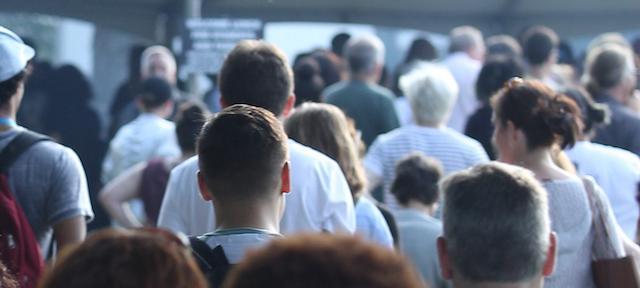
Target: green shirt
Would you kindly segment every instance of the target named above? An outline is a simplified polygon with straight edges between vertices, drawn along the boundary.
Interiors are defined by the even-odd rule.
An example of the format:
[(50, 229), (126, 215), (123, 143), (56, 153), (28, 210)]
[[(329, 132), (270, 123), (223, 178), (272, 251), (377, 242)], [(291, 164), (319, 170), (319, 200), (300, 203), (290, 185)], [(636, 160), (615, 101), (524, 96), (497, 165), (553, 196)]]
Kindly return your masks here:
[(379, 135), (387, 132), (399, 127), (399, 122), (397, 117), (393, 100), (393, 95), (391, 91), (375, 84), (371, 84), (360, 81), (344, 81), (335, 84), (329, 87), (324, 91), (325, 101), (342, 109), (347, 115), (355, 121), (356, 128), (361, 131), (363, 141), (368, 147), (375, 139)]

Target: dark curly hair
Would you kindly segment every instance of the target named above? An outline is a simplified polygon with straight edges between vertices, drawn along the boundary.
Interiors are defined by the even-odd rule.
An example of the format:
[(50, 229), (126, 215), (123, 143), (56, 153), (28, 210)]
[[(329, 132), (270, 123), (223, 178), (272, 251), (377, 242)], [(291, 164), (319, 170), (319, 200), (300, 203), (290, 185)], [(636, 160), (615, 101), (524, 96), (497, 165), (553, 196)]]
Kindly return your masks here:
[(352, 236), (342, 235), (316, 234), (318, 235), (300, 235), (275, 241), (261, 249), (248, 253), (244, 261), (236, 266), (229, 274), (223, 287), (232, 288), (277, 287), (281, 288), (298, 287), (317, 288), (360, 287), (390, 288), (395, 287), (411, 288), (424, 286), (418, 274), (407, 260), (402, 256), (391, 251)]
[(25, 69), (14, 76), (4, 81), (0, 82), (0, 106), (6, 104), (13, 95), (15, 95), (19, 87), (24, 81), (28, 73)]

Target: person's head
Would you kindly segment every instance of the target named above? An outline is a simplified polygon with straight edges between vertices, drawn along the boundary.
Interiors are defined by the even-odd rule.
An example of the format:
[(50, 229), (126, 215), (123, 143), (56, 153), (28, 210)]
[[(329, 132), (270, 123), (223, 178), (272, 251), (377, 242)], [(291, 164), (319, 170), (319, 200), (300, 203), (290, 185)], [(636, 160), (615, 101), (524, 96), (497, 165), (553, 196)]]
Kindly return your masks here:
[(146, 48), (143, 52), (141, 58), (140, 71), (142, 80), (152, 77), (156, 77), (164, 79), (172, 85), (175, 85), (177, 80), (177, 66), (176, 61), (172, 53), (167, 47), (156, 45)]
[(283, 194), (289, 192), (289, 168), (287, 160), (287, 137), (278, 119), (269, 110), (244, 104), (236, 104), (225, 109), (207, 122), (204, 126), (197, 141), (197, 148), (199, 168), (198, 179), (201, 194), (205, 200), (212, 201), (215, 207), (217, 224), (230, 220), (221, 218), (230, 212), (250, 214), (250, 211), (264, 214), (257, 216), (269, 217), (265, 221), (273, 221), (273, 227), (277, 233), (283, 206)]
[(436, 49), (433, 45), (427, 38), (423, 37), (418, 38), (414, 39), (409, 48), (407, 52), (406, 57), (404, 62), (407, 63), (418, 60), (425, 61), (431, 61), (437, 58), (437, 53)]
[(629, 49), (617, 44), (604, 44), (591, 50), (586, 59), (585, 66), (585, 81), (590, 93), (594, 94), (605, 93), (611, 94), (624, 103), (632, 95), (636, 85), (636, 68), (633, 59), (632, 51)]
[(413, 112), (413, 115), (417, 124), (425, 126), (438, 126), (446, 122), (456, 100), (458, 92), (458, 86), (455, 80), (449, 71), (445, 68), (436, 64), (425, 64), (420, 66), (400, 78), (400, 87), (408, 99)]
[(351, 35), (345, 32), (342, 32), (337, 34), (332, 38), (331, 43), (331, 51), (336, 55), (340, 57), (342, 57), (343, 56), (344, 48), (351, 37)]
[(617, 32), (610, 32), (604, 33), (599, 35), (589, 42), (586, 51), (587, 54), (591, 53), (592, 50), (596, 48), (608, 45), (617, 45), (621, 47), (631, 49), (631, 45), (626, 39), (623, 35)]
[(449, 52), (451, 53), (462, 52), (468, 54), (472, 58), (478, 60), (482, 60), (484, 57), (486, 51), (482, 34), (477, 28), (470, 26), (460, 26), (451, 30), (449, 35), (450, 41)]
[(156, 77), (152, 77), (146, 79), (142, 82), (138, 97), (138, 105), (142, 111), (152, 113), (158, 113), (160, 116), (165, 117), (169, 116), (173, 108), (173, 103), (174, 93), (170, 83), (162, 78)]
[(190, 155), (195, 153), (196, 149), (196, 139), (200, 132), (203, 125), (209, 116), (209, 112), (205, 105), (199, 102), (192, 100), (190, 100), (179, 105), (177, 111), (175, 118), (176, 133), (178, 144), (183, 154)]
[(354, 79), (366, 80), (376, 83), (380, 77), (384, 65), (385, 47), (382, 41), (376, 35), (368, 35), (351, 38), (348, 42), (344, 53), (344, 57), (348, 67), (351, 78)]
[(222, 108), (236, 104), (248, 104), (266, 109), (278, 116), (286, 116), (294, 106), (295, 100), (293, 93), (293, 74), (285, 56), (283, 52), (275, 46), (264, 41), (252, 40), (245, 40), (238, 43), (225, 59), (219, 75), (219, 84)]
[(395, 173), (395, 178), (391, 187), (391, 192), (402, 206), (409, 206), (412, 202), (428, 207), (433, 207), (437, 202), (439, 198), (438, 191), (438, 183), (443, 174), (443, 169), (441, 164), (436, 159), (428, 157), (420, 152), (415, 152), (406, 156), (396, 164)]
[(90, 100), (93, 98), (93, 90), (88, 78), (76, 67), (72, 65), (64, 65), (54, 70), (50, 77), (52, 82), (57, 84), (51, 86), (49, 93), (51, 93), (51, 97), (56, 100), (52, 104), (58, 106), (81, 105), (88, 105)]
[(362, 287), (389, 288), (394, 287), (413, 288), (424, 287), (420, 278), (413, 267), (404, 257), (399, 254), (366, 241), (349, 235), (315, 234), (316, 235), (300, 235), (274, 241), (259, 250), (249, 252), (244, 261), (231, 270), (223, 286), (227, 288), (247, 288), (270, 287), (289, 288), (298, 287), (319, 288)]
[(437, 246), (443, 278), (452, 279), (454, 287), (493, 287), (490, 285), (529, 284), (525, 287), (543, 287), (543, 278), (551, 275), (554, 268), (556, 253), (556, 239), (550, 227), (546, 192), (530, 171), (510, 165), (494, 162), (482, 165), (454, 174), (443, 180), (441, 187), (443, 198), (443, 235), (438, 240)]
[(295, 78), (294, 92), (296, 96), (296, 106), (297, 106), (305, 102), (321, 102), (321, 95), (325, 86), (324, 81), (321, 75), (320, 65), (318, 63), (314, 58), (308, 56), (301, 59), (294, 65), (294, 80)]
[(583, 125), (582, 134), (587, 137), (591, 137), (597, 127), (602, 124), (606, 124), (609, 122), (610, 112), (607, 106), (604, 104), (597, 103), (592, 99), (590, 94), (584, 89), (580, 87), (575, 87), (563, 92), (576, 103), (580, 110), (581, 118)]
[(516, 39), (512, 36), (502, 34), (504, 35), (497, 35), (491, 36), (486, 39), (487, 54), (488, 56), (499, 55), (504, 55), (514, 57), (522, 57), (522, 49), (520, 45)]
[(318, 63), (320, 70), (320, 74), (324, 83), (324, 86), (327, 87), (333, 84), (343, 80), (346, 76), (345, 65), (342, 59), (332, 52), (321, 49), (313, 52), (310, 56)]
[(207, 283), (191, 255), (190, 250), (181, 243), (189, 242), (162, 230), (153, 230), (157, 232), (144, 232), (137, 230), (122, 230), (106, 229), (93, 234), (84, 242), (78, 246), (64, 251), (56, 260), (54, 265), (44, 276), (39, 286), (41, 288), (76, 288), (89, 287), (100, 288), (115, 287), (130, 288), (147, 287), (170, 288), (207, 288)]
[(550, 28), (543, 26), (533, 26), (526, 31), (523, 35), (522, 42), (523, 40), (523, 49), (524, 57), (530, 66), (536, 66), (551, 65), (556, 63), (558, 54), (557, 50), (559, 42), (559, 39), (556, 33)]
[(340, 166), (349, 186), (355, 201), (363, 192), (366, 179), (365, 173), (359, 158), (357, 143), (350, 131), (350, 127), (346, 116), (339, 108), (329, 104), (313, 103), (305, 103), (294, 111), (285, 122), (285, 129), (288, 136), (300, 143), (315, 149), (323, 153), (336, 161)]
[(515, 78), (506, 83), (504, 88), (499, 91), (491, 100), (495, 128), (493, 138), (500, 160), (509, 163), (514, 163), (524, 155), (528, 155), (532, 151), (540, 149), (551, 149), (553, 145), (558, 145), (563, 149), (574, 144), (581, 131), (580, 111), (573, 100), (565, 95), (555, 92), (541, 82), (534, 80), (523, 80)]
[(507, 81), (514, 77), (523, 77), (525, 70), (524, 64), (522, 62), (519, 58), (505, 55), (492, 55), (487, 58), (478, 76), (476, 83), (476, 94), (478, 99), (483, 103), (488, 104), (490, 99), (496, 92), (502, 88)]
[(0, 25), (0, 106), (3, 114), (10, 114), (3, 116), (15, 117), (16, 113), (24, 92), (24, 84), (27, 73), (29, 62), (35, 55), (34, 49), (26, 45), (16, 34)]

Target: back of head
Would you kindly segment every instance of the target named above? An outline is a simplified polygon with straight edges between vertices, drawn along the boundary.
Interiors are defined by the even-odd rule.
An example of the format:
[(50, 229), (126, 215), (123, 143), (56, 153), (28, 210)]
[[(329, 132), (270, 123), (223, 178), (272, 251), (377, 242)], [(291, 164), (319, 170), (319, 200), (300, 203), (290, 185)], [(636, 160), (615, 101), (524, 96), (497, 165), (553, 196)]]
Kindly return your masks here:
[(412, 71), (406, 75), (400, 78), (400, 87), (407, 97), (411, 106), (416, 122), (421, 125), (425, 125), (434, 126), (443, 123), (449, 115), (452, 108), (456, 100), (458, 92), (458, 86), (455, 80), (449, 71), (445, 68), (436, 64), (425, 64), (417, 67)]
[(522, 39), (523, 41), (523, 47), (524, 57), (530, 65), (541, 65), (548, 62), (555, 52), (559, 43), (559, 39), (556, 33), (550, 28), (543, 26), (535, 26), (528, 29), (524, 34)]
[(548, 212), (546, 191), (528, 170), (505, 164), (495, 162), (484, 164), (455, 174), (443, 180), (442, 189), (444, 198), (443, 219), (444, 236), (447, 252), (454, 278), (467, 283), (480, 283), (484, 282), (513, 283), (530, 281), (543, 274), (543, 269), (550, 244), (550, 223)]
[(608, 107), (604, 104), (597, 103), (593, 100), (588, 92), (584, 89), (580, 87), (565, 90), (563, 93), (573, 100), (579, 108), (583, 125), (582, 134), (590, 134), (598, 125), (608, 123), (610, 115)]
[(156, 77), (152, 77), (143, 81), (141, 85), (141, 89), (138, 97), (145, 110), (149, 111), (162, 106), (166, 103), (174, 98), (173, 89), (171, 85), (165, 80), (161, 78)]
[(93, 96), (93, 91), (88, 78), (76, 67), (72, 65), (64, 65), (56, 69), (55, 69), (51, 76), (53, 84), (50, 91), (52, 99), (56, 99), (53, 104), (68, 106), (69, 105), (77, 106), (82, 104), (87, 105)]
[(320, 102), (322, 92), (325, 86), (324, 81), (321, 75), (320, 65), (318, 63), (313, 57), (308, 56), (300, 59), (294, 66), (294, 77), (295, 81), (294, 90), (296, 97), (296, 106), (305, 102)]
[(326, 87), (343, 80), (345, 72), (344, 61), (343, 63), (342, 59), (332, 52), (324, 50), (317, 50), (311, 54), (312, 58), (319, 64), (320, 72), (325, 87)]
[(289, 116), (285, 122), (285, 129), (288, 136), (300, 143), (315, 149), (323, 153), (336, 161), (340, 166), (346, 178), (354, 198), (357, 199), (363, 191), (365, 184), (366, 177), (358, 155), (358, 148), (354, 138), (350, 132), (350, 126), (344, 113), (339, 108), (329, 104), (313, 103), (305, 103), (297, 109)]
[(28, 62), (35, 57), (35, 50), (24, 43), (22, 39), (13, 32), (0, 25), (0, 106), (4, 106), (11, 98), (19, 92), (19, 88), (23, 85), (27, 72)]
[(348, 41), (345, 51), (344, 56), (350, 71), (351, 75), (369, 75), (375, 72), (376, 68), (384, 64), (385, 50), (384, 44), (377, 36), (371, 35), (363, 36), (352, 38)]
[(405, 59), (405, 63), (408, 63), (417, 60), (425, 61), (429, 61), (433, 60), (437, 58), (437, 53), (436, 49), (433, 45), (428, 39), (423, 37), (418, 37), (412, 42), (408, 51)]
[(419, 152), (415, 152), (406, 156), (397, 163), (395, 171), (395, 178), (392, 184), (391, 189), (392, 194), (396, 197), (399, 203), (406, 206), (413, 200), (425, 205), (432, 205), (438, 201), (438, 183), (443, 174), (443, 170), (442, 166), (438, 160), (426, 156)]
[(597, 94), (617, 86), (623, 82), (628, 77), (635, 77), (635, 67), (631, 50), (620, 45), (616, 44), (604, 44), (591, 50), (587, 56), (585, 63), (585, 69), (587, 76), (585, 80), (590, 93)]
[(450, 39), (449, 53), (463, 52), (468, 53), (475, 49), (479, 49), (483, 50), (484, 44), (482, 33), (477, 28), (470, 26), (460, 26), (451, 30), (449, 37)]
[(196, 141), (197, 137), (200, 132), (203, 125), (209, 116), (209, 112), (205, 105), (198, 101), (190, 100), (183, 103), (178, 107), (176, 116), (175, 117), (176, 134), (179, 146), (183, 152), (191, 153), (195, 153), (196, 147)]
[(175, 58), (172, 52), (166, 47), (159, 45), (147, 47), (142, 53), (140, 63), (140, 73), (143, 80), (150, 77), (159, 77), (163, 78), (167, 81), (174, 83), (176, 79), (177, 66)]
[(279, 116), (283, 111), (288, 98), (293, 92), (293, 76), (284, 53), (275, 46), (264, 41), (250, 40), (244, 40), (237, 44), (235, 48), (229, 53), (224, 62), (219, 75), (219, 86), (222, 99), (226, 105), (247, 104), (266, 109)]
[(581, 131), (582, 122), (579, 109), (574, 101), (565, 95), (555, 92), (541, 82), (534, 80), (523, 80), (515, 78), (506, 83), (504, 88), (499, 91), (491, 100), (496, 122), (505, 125), (510, 121), (514, 126), (522, 131), (526, 137), (528, 150), (544, 147), (550, 147), (555, 144), (559, 144), (563, 149), (574, 144)]
[(489, 56), (496, 55), (504, 55), (514, 57), (522, 57), (522, 49), (520, 45), (517, 40), (513, 37), (509, 35), (497, 35), (486, 38), (487, 53)]
[(273, 242), (262, 249), (249, 253), (244, 261), (232, 270), (223, 287), (235, 288), (280, 287), (280, 288), (297, 287), (319, 288), (362, 287), (382, 288), (401, 287), (407, 288), (424, 287), (416, 272), (406, 259), (396, 253), (354, 237), (324, 234), (315, 235), (300, 235)]
[(270, 195), (271, 190), (278, 189), (281, 181), (281, 171), (287, 159), (287, 138), (278, 119), (270, 112), (262, 108), (241, 104), (237, 104), (227, 108), (212, 118), (204, 126), (197, 141), (197, 150), (199, 158), (199, 166), (205, 182), (215, 199), (234, 202), (245, 201), (261, 201), (274, 198), (276, 194)]
[(484, 103), (488, 103), (491, 96), (501, 89), (507, 81), (514, 77), (523, 77), (525, 68), (523, 63), (519, 58), (505, 55), (492, 55), (487, 58), (478, 76), (476, 83), (476, 95), (479, 100)]
[(133, 288), (145, 287), (172, 288), (206, 288), (207, 284), (196, 263), (191, 257), (189, 250), (181, 245), (178, 239), (170, 238), (176, 236), (129, 230), (109, 230), (101, 230), (92, 235), (81, 245), (66, 251), (59, 257), (51, 270), (47, 272), (40, 284), (40, 288), (81, 288), (85, 287), (104, 288), (110, 287)]
[(344, 32), (336, 34), (332, 39), (331, 42), (331, 51), (336, 55), (340, 57), (342, 57), (343, 56), (344, 48), (351, 37), (351, 35), (347, 33)]

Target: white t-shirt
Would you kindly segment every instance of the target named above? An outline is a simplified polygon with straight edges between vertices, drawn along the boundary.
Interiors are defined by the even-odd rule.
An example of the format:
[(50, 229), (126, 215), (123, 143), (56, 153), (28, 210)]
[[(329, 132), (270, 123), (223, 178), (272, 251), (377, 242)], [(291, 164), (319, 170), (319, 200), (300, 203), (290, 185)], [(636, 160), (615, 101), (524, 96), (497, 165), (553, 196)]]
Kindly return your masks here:
[[(285, 195), (286, 206), (280, 225), (280, 232), (285, 235), (300, 232), (320, 232), (320, 231), (353, 233), (355, 229), (355, 215), (353, 202), (349, 187), (337, 163), (326, 156), (292, 140), (288, 140), (291, 178), (291, 192)], [(213, 205), (203, 200), (199, 192), (196, 175), (198, 168), (197, 157), (193, 157), (172, 170), (158, 218), (158, 226), (182, 232), (188, 235), (201, 235), (215, 230), (215, 217)]]
[(447, 174), (468, 168), (477, 164), (490, 161), (487, 154), (480, 143), (447, 127), (439, 128), (422, 127), (413, 125), (399, 128), (378, 137), (369, 149), (364, 161), (364, 165), (370, 178), (371, 186), (377, 185), (381, 179), (384, 189), (384, 201), (390, 208), (394, 209), (398, 207), (396, 199), (390, 192), (390, 188), (395, 177), (395, 168), (398, 161), (408, 154), (415, 151), (421, 152), (440, 161), (444, 169), (445, 174)]
[(476, 96), (475, 89), (476, 81), (482, 67), (482, 62), (471, 58), (465, 53), (461, 52), (457, 52), (450, 55), (441, 62), (450, 72), (456, 81), (459, 87), (459, 92), (458, 97), (454, 106), (447, 126), (459, 132), (464, 132), (467, 120), (475, 111), (479, 106), (479, 102)]
[(609, 198), (616, 219), (620, 226), (631, 239), (635, 239), (637, 222), (640, 213), (636, 197), (640, 180), (640, 160), (637, 155), (622, 149), (585, 141), (580, 141), (573, 147), (565, 152), (576, 166), (579, 172), (584, 175), (592, 176), (603, 189)]
[(171, 158), (180, 156), (181, 152), (177, 142), (174, 123), (153, 114), (147, 113), (143, 113), (131, 122), (120, 128), (110, 143), (108, 152), (103, 163), (102, 179), (105, 184), (116, 177), (127, 169), (138, 163), (143, 162), (155, 157)]

